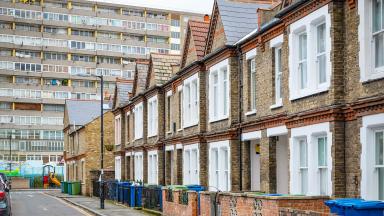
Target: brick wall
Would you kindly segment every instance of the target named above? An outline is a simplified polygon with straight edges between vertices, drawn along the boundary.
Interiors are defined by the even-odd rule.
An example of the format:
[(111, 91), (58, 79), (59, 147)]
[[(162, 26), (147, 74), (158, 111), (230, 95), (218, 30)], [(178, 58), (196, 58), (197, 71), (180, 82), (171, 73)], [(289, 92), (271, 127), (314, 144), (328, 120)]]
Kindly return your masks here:
[(197, 216), (198, 214), (198, 196), (197, 192), (192, 191), (188, 191), (188, 205), (180, 204), (180, 200), (179, 202), (181, 191), (177, 190), (173, 190), (173, 202), (167, 201), (167, 190), (163, 189), (162, 193), (163, 207), (163, 215), (172, 216)]
[(272, 197), (256, 196), (249, 194), (241, 193), (243, 194), (229, 193), (203, 192), (200, 195), (201, 216), (210, 216), (215, 210), (215, 203), (217, 203), (216, 208), (217, 211), (221, 212), (221, 215), (239, 215), (246, 216), (261, 215), (270, 216), (279, 215), (280, 210), (288, 208), (298, 210), (309, 210), (325, 214), (329, 213), (328, 207), (323, 204), (326, 198), (318, 197)]

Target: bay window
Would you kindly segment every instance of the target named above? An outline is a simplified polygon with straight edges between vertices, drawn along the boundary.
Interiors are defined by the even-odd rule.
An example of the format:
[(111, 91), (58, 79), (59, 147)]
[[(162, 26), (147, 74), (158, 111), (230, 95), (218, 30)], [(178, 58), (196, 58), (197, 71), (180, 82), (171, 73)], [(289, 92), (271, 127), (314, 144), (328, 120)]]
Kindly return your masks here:
[(230, 159), (229, 151), (230, 147), (229, 146), (229, 141), (220, 141), (218, 142), (210, 143), (209, 158), (209, 185), (213, 186), (211, 190), (230, 191), (230, 164), (229, 157)]
[(360, 129), (361, 156), (360, 160), (361, 178), (361, 198), (369, 200), (384, 200), (384, 120), (384, 113), (378, 113), (380, 114), (368, 115), (362, 117), (362, 126)]
[(330, 123), (328, 122), (290, 129), (291, 133), (290, 164), (291, 169), (290, 176), (290, 194), (317, 195), (332, 195), (332, 182), (331, 177), (332, 169), (331, 147), (332, 145), (331, 140), (332, 134), (330, 131)]
[(136, 105), (135, 104), (134, 111), (134, 138), (135, 140), (140, 139), (143, 137), (143, 104), (142, 102)]
[(149, 151), (148, 154), (148, 184), (158, 184), (158, 162), (157, 151), (155, 150), (153, 151)]
[[(328, 11), (328, 5), (326, 5), (290, 25), (292, 31), (289, 35), (289, 61), (289, 66), (290, 72), (289, 76), (290, 100), (293, 100), (329, 90), (330, 84), (331, 69), (330, 52), (331, 46), (330, 29), (331, 23)], [(312, 40), (315, 43), (311, 43)]]
[(377, 170), (378, 192), (378, 199), (380, 200), (384, 200), (384, 143), (383, 139), (384, 135), (384, 130), (378, 130), (376, 131), (375, 132), (375, 153), (376, 151), (375, 158), (375, 167)]
[(121, 143), (121, 115), (119, 115), (115, 117), (115, 145), (120, 145)]
[(141, 152), (135, 152), (134, 155), (134, 180), (142, 182), (143, 180), (143, 153)]
[(193, 144), (184, 147), (184, 151), (183, 160), (184, 164), (183, 167), (183, 183), (184, 185), (191, 184), (199, 184), (199, 153), (198, 144)]
[(210, 68), (209, 81), (209, 116), (210, 122), (216, 121), (228, 118), (229, 102), (229, 73), (228, 71), (229, 67), (228, 63), (228, 59), (217, 64)]
[(154, 136), (157, 135), (158, 129), (158, 109), (157, 96), (154, 96), (148, 100), (148, 115), (147, 119), (148, 123), (147, 122), (148, 128), (148, 137)]
[(183, 90), (184, 94), (183, 101), (183, 107), (184, 113), (189, 113), (188, 115), (184, 115), (183, 118), (183, 127), (189, 127), (197, 124), (199, 120), (199, 95), (198, 78), (198, 74), (196, 74), (191, 77), (190, 77), (183, 82)]

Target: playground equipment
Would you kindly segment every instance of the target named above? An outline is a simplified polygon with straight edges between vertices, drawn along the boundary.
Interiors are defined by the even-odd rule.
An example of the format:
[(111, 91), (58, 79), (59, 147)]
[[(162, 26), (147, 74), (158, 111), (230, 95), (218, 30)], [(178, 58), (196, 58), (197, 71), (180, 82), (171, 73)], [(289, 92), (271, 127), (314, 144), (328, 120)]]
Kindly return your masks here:
[[(55, 167), (51, 165), (46, 165), (44, 166), (43, 167), (43, 175), (42, 173), (43, 179), (43, 184), (44, 188), (48, 188), (48, 187), (53, 185), (53, 184), (59, 187), (61, 186), (61, 185), (60, 181), (56, 178), (55, 169)], [(45, 173), (47, 173), (48, 174), (46, 176)], [(53, 172), (51, 171), (52, 169), (53, 171)], [(46, 171), (47, 169), (47, 172)]]

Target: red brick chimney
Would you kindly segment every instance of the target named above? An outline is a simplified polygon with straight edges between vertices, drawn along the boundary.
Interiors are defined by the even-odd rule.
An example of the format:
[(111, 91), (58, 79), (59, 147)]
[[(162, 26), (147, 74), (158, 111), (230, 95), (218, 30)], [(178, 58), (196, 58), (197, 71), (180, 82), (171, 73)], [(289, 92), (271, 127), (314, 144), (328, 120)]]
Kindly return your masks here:
[(210, 22), (210, 18), (208, 14), (205, 14), (204, 18), (204, 22)]

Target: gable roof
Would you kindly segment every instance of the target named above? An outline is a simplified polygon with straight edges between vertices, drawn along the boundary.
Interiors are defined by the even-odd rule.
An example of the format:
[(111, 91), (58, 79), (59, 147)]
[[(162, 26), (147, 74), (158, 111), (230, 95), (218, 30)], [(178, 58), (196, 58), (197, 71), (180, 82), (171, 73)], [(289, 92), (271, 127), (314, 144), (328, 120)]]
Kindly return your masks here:
[(66, 100), (65, 105), (66, 112), (68, 116), (68, 123), (69, 125), (74, 124), (78, 126), (82, 126), (86, 124), (96, 118), (100, 116), (100, 101), (80, 100)]
[(197, 59), (198, 60), (202, 59), (204, 56), (205, 47), (209, 29), (209, 22), (201, 21), (189, 20), (188, 22), (187, 31), (187, 35), (185, 39), (183, 54), (182, 58), (181, 67), (184, 67), (186, 63), (186, 59), (188, 54), (189, 48), (189, 41), (192, 40), (194, 44), (194, 47), (196, 51)]
[(205, 54), (207, 54), (211, 52), (212, 41), (214, 40), (215, 29), (217, 24), (218, 17), (219, 15), (224, 28), (224, 32), (226, 39), (226, 45), (232, 45), (245, 36), (251, 32), (258, 28), (258, 16), (257, 11), (259, 8), (266, 9), (271, 7), (271, 3), (264, 1), (254, 1), (244, 2), (224, 0), (215, 0), (210, 27), (208, 35), (207, 44)]
[(128, 103), (129, 101), (129, 93), (132, 93), (133, 85), (133, 81), (131, 80), (116, 79), (115, 91), (114, 95), (113, 104), (113, 109), (115, 109), (124, 105)]
[(155, 53), (151, 53), (150, 60), (149, 71), (147, 76), (146, 85), (146, 89), (148, 89), (154, 86), (159, 86), (165, 83), (178, 71), (180, 64), (180, 55), (162, 54)]
[(145, 90), (147, 76), (148, 74), (149, 65), (149, 61), (145, 60), (141, 61), (137, 61), (136, 63), (134, 79), (133, 87), (132, 91), (132, 95), (134, 96), (139, 94)]

